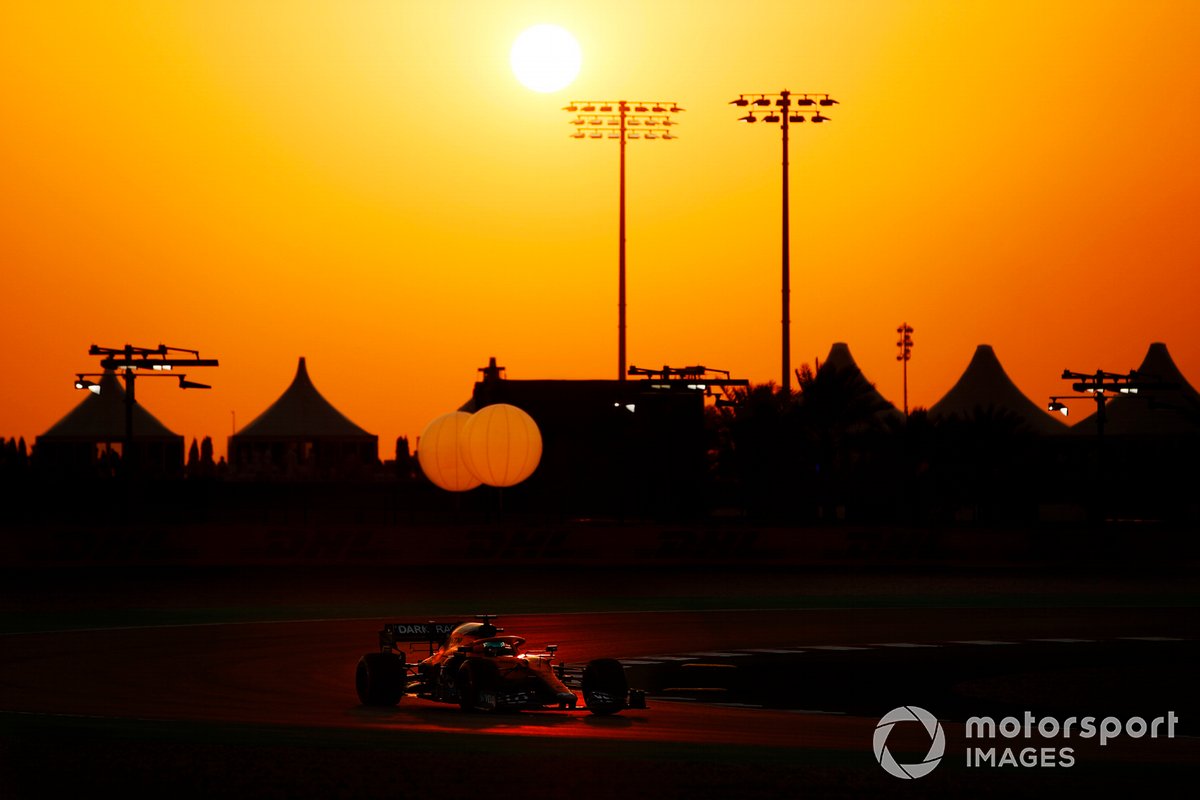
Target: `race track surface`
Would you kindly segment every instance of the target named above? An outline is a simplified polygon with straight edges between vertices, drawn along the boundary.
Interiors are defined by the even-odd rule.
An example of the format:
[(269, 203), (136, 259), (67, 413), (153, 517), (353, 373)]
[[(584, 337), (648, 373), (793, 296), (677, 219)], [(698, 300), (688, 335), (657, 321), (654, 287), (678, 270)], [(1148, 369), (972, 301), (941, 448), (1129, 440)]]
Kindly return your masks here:
[[(7, 630), (0, 639), (0, 785), (3, 797), (47, 797), (76, 785), (158, 796), (388, 797), (492, 779), (527, 788), (571, 788), (574, 796), (800, 796), (1045, 794), (1091, 788), (1129, 788), (1194, 767), (1199, 757), (1194, 700), (1173, 695), (1190, 684), (1199, 634), (1189, 580), (1175, 577), (1136, 581), (1069, 576), (1048, 584), (1045, 576), (813, 575), (640, 575), (622, 585), (603, 575), (513, 576), (484, 608), (464, 608), (452, 583), (353, 571), (339, 576), (302, 573), (212, 573), (123, 578), (119, 585), (80, 575), (58, 588), (22, 576), (3, 610)], [(582, 713), (465, 714), (455, 707), (407, 697), (396, 709), (363, 708), (353, 692), (354, 663), (372, 648), (381, 622), (465, 619), (474, 611), (503, 612), (500, 624), (536, 648), (554, 642), (568, 664), (615, 656), (651, 694), (650, 707), (606, 719)], [(1095, 714), (1165, 714), (1169, 706), (1185, 717), (1174, 739), (1077, 742), (1075, 767), (971, 770), (962, 764), (964, 716), (1021, 707), (1040, 709), (1084, 708)], [(871, 747), (876, 724), (890, 707), (932, 704), (946, 731), (947, 757), (938, 770), (920, 781), (899, 781), (881, 771)]]

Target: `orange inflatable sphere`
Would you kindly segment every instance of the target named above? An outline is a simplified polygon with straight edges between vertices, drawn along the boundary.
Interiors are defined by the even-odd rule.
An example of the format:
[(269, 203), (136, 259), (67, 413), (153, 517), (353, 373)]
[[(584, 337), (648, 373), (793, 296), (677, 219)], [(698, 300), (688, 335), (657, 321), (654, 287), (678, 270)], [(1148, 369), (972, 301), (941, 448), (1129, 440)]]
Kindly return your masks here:
[(472, 415), (465, 412), (454, 412), (440, 416), (429, 422), (418, 439), (417, 448), (418, 461), (425, 476), (436, 485), (445, 490), (456, 492), (465, 491), (479, 486), (481, 482), (468, 468), (463, 458), (461, 444), (464, 440), (464, 431)]
[(461, 444), (463, 457), (469, 470), (482, 482), (491, 486), (502, 487), (512, 486), (528, 478), (538, 466), (542, 452), (542, 438), (536, 422), (524, 410), (508, 404), (496, 404), (482, 408), (473, 415), (464, 427)]

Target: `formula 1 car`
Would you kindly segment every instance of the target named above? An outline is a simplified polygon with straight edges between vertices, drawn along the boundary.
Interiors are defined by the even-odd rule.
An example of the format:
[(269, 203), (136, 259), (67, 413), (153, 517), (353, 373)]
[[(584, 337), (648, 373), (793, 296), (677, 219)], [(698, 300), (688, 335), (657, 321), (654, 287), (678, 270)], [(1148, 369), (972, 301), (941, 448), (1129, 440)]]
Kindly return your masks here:
[[(644, 691), (630, 689), (622, 665), (614, 659), (595, 659), (579, 670), (554, 661), (558, 646), (549, 644), (543, 652), (523, 652), (524, 637), (503, 634), (503, 629), (492, 625), (493, 615), (478, 615), (479, 622), (449, 623), (388, 623), (379, 633), (379, 651), (364, 654), (357, 664), (355, 680), (359, 701), (368, 706), (396, 706), (406, 694), (446, 703), (456, 703), (466, 711), (488, 711), (538, 709), (576, 710), (578, 699), (573, 688), (582, 690), (585, 710), (598, 715), (614, 714), (628, 708), (646, 708)], [(410, 664), (404, 645), (415, 646), (419, 643), (428, 646), (428, 657)]]

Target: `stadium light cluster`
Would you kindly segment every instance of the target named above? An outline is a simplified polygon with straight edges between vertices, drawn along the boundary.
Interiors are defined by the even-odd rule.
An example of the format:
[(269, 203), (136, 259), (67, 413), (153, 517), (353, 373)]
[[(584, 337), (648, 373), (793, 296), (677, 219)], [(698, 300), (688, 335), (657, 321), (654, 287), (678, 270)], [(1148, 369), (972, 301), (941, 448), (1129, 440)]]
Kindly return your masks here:
[(782, 309), (781, 318), (782, 337), (781, 354), (781, 392), (786, 396), (791, 396), (790, 333), (790, 240), (789, 185), (789, 125), (806, 122), (823, 123), (830, 120), (820, 110), (839, 104), (826, 93), (794, 93), (784, 90), (777, 93), (749, 93), (740, 95), (729, 104), (749, 110), (740, 120), (751, 124), (760, 121), (779, 124), (782, 138), (782, 157), (781, 298)]
[(573, 101), (562, 109), (577, 116), (569, 122), (577, 128), (569, 135), (575, 139), (610, 139), (619, 141), (619, 153), (618, 334), (618, 381), (626, 380), (626, 268), (625, 157), (626, 143), (631, 140), (672, 140), (680, 138), (669, 129), (678, 124), (672, 116), (685, 111), (676, 102), (607, 100), (603, 101)]
[[(138, 347), (129, 345), (119, 348), (101, 347), (93, 344), (89, 350), (89, 355), (102, 357), (100, 365), (103, 369), (124, 373), (127, 386), (139, 371), (148, 371), (144, 377), (177, 377), (180, 389), (211, 389), (210, 385), (188, 380), (186, 374), (161, 375), (165, 372), (174, 372), (176, 367), (214, 367), (219, 365), (218, 359), (201, 359), (199, 351), (160, 345), (153, 348)], [(78, 390), (88, 390), (95, 394), (101, 394), (101, 385), (88, 379), (95, 377), (102, 377), (104, 373), (78, 373), (73, 387)], [(176, 353), (189, 354), (176, 357)]]
[(754, 123), (760, 120), (769, 123), (802, 123), (806, 121), (821, 123), (830, 120), (819, 110), (838, 104), (837, 100), (830, 98), (828, 94), (803, 94), (797, 95), (784, 91), (776, 94), (759, 94), (741, 95), (729, 103), (738, 107), (750, 109), (747, 114), (739, 119), (748, 123)]
[(1061, 401), (1071, 399), (1082, 399), (1093, 400), (1096, 405), (1097, 434), (1102, 437), (1106, 420), (1106, 404), (1108, 400), (1120, 396), (1136, 396), (1142, 391), (1164, 390), (1176, 388), (1175, 384), (1162, 381), (1133, 369), (1126, 373), (1116, 373), (1099, 370), (1092, 373), (1086, 373), (1064, 370), (1061, 379), (1074, 381), (1071, 386), (1072, 390), (1084, 394), (1051, 396), (1047, 407), (1048, 411), (1068, 416), (1069, 408)]
[(611, 139), (624, 141), (631, 140), (672, 140), (680, 138), (669, 129), (679, 124), (672, 115), (685, 111), (677, 103), (613, 101), (574, 101), (562, 109), (577, 116), (569, 122), (577, 127), (569, 136), (576, 139)]

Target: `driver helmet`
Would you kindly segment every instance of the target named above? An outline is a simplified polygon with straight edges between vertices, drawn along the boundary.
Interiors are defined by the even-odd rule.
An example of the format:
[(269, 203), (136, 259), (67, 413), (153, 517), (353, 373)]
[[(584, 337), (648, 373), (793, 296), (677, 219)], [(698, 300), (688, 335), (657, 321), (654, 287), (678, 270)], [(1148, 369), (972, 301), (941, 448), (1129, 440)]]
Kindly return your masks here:
[(483, 643), (483, 651), (485, 655), (493, 657), (505, 654), (512, 651), (508, 643), (501, 641), (488, 641)]

